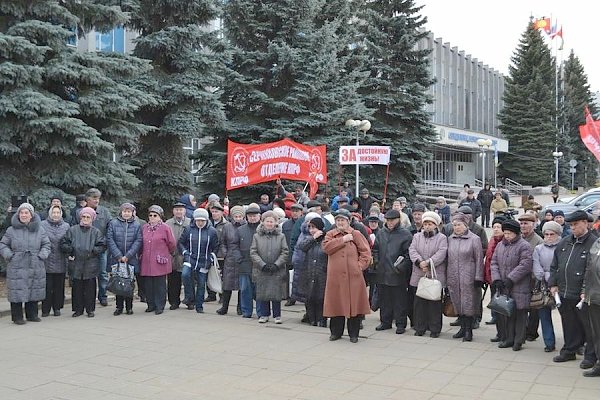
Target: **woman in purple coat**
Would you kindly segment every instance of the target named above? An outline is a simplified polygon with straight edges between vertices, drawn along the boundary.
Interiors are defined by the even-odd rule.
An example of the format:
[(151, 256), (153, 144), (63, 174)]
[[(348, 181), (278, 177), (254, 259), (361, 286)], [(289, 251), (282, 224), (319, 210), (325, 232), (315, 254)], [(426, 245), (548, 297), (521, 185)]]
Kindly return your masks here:
[(522, 238), (519, 223), (513, 220), (508, 220), (502, 223), (504, 238), (497, 246), (493, 256), (491, 265), (492, 283), (496, 290), (508, 294), (515, 300), (516, 308), (510, 317), (498, 315), (498, 329), (503, 331), (505, 340), (497, 344), (499, 348), (511, 347), (515, 351), (520, 351), (526, 338), (526, 329), (531, 290), (531, 279), (533, 264), (532, 256), (533, 249), (526, 240)]
[(163, 312), (166, 301), (166, 276), (172, 272), (171, 254), (175, 252), (177, 244), (170, 227), (163, 223), (162, 219), (164, 214), (163, 209), (157, 205), (152, 205), (148, 210), (148, 214), (149, 222), (142, 227), (142, 238), (143, 240), (140, 264), (140, 274), (144, 280), (144, 286), (147, 302), (147, 306), (146, 312), (150, 312), (154, 311), (157, 315)]
[(463, 338), (463, 341), (472, 341), (472, 326), (473, 318), (477, 311), (479, 298), (475, 293), (483, 286), (484, 274), (481, 238), (468, 229), (469, 217), (462, 213), (457, 213), (452, 217), (453, 233), (448, 238), (448, 251), (446, 280), (451, 299), (458, 314), (461, 328), (452, 338)]
[[(415, 293), (420, 278), (426, 275), (431, 278), (430, 264), (433, 263), (438, 280), (445, 286), (446, 276), (446, 263), (448, 243), (445, 235), (439, 233), (438, 226), (442, 223), (442, 219), (436, 212), (424, 212), (422, 219), (422, 231), (415, 234), (409, 249), (409, 254), (413, 265), (410, 281), (410, 285)], [(422, 336), (426, 330), (430, 330), (430, 337), (438, 338), (442, 327), (442, 301), (431, 301), (415, 296), (413, 318), (415, 331), (415, 336)]]

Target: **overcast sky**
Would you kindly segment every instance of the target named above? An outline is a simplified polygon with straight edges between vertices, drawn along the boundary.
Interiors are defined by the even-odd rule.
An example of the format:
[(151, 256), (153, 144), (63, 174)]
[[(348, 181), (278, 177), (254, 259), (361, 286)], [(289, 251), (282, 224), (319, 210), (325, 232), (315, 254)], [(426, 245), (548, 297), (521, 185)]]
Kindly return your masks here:
[[(513, 0), (504, 2), (480, 0), (415, 0), (417, 5), (425, 5), (421, 12), (428, 20), (426, 27), (438, 38), (455, 46), (507, 76), (511, 57), (518, 46), (520, 39), (525, 31), (530, 17), (550, 17), (563, 27), (564, 49), (556, 52), (558, 60), (567, 59), (572, 49), (581, 62), (588, 79), (592, 92), (600, 91), (600, 50), (597, 22), (600, 17), (600, 2), (593, 0), (586, 1), (578, 0)], [(553, 42), (560, 44), (560, 38), (555, 38)]]

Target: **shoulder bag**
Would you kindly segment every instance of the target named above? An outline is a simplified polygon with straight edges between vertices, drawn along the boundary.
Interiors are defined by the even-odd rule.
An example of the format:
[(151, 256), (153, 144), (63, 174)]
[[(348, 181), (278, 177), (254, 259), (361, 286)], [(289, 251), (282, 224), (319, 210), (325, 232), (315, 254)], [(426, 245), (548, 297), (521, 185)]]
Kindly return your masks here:
[(221, 276), (219, 272), (219, 264), (215, 253), (211, 253), (211, 255), (213, 266), (208, 270), (207, 277), (207, 286), (212, 290), (217, 293), (223, 293), (222, 286), (222, 280)]
[(535, 285), (531, 293), (530, 305), (530, 309), (540, 309), (546, 307), (554, 307), (556, 304), (554, 298), (547, 287), (545, 280), (537, 280)]
[(428, 278), (426, 275), (420, 278), (416, 291), (416, 296), (426, 300), (435, 301), (440, 301), (442, 293), (442, 286), (441, 282), (437, 279), (437, 275), (435, 267), (433, 262), (430, 258), (429, 263), (431, 274), (431, 278)]
[(492, 297), (490, 302), (486, 307), (504, 316), (509, 317), (512, 315), (516, 307), (515, 300), (506, 294), (501, 294), (497, 291), (496, 294)]
[(442, 311), (444, 316), (452, 318), (457, 317), (458, 315), (452, 301), (450, 296), (447, 290), (444, 291), (443, 302)]
[(113, 273), (110, 277), (107, 286), (107, 290), (113, 293), (118, 296), (129, 298), (133, 298), (134, 288), (134, 281), (132, 278), (129, 266), (127, 263), (119, 263), (113, 267), (113, 271), (118, 271), (124, 269), (127, 275), (123, 276), (118, 273)]

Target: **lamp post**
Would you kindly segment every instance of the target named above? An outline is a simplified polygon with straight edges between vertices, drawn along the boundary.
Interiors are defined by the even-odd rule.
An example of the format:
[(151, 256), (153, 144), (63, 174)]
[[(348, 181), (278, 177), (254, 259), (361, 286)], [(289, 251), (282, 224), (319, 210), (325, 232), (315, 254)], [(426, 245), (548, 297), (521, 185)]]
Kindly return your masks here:
[[(361, 130), (365, 134), (371, 127), (370, 121), (366, 120), (354, 120), (350, 119), (345, 121), (345, 125), (348, 127), (352, 127), (356, 128), (356, 146), (358, 149), (359, 143), (359, 134)], [(357, 159), (356, 168), (355, 193), (355, 197), (359, 197), (359, 164)]]
[(482, 187), (485, 188), (485, 168), (486, 162), (485, 164), (486, 150), (494, 143), (489, 139), (478, 139), (476, 142), (480, 149), (482, 160)]
[(552, 154), (553, 158), (554, 156), (555, 168), (555, 182), (558, 183), (559, 179), (559, 159), (563, 157), (563, 152), (554, 151)]

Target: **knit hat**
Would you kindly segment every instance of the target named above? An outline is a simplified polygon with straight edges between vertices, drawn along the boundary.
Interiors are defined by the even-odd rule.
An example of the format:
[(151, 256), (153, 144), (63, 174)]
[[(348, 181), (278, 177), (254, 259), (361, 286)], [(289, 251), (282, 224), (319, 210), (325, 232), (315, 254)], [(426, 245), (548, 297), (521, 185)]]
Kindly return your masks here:
[(472, 208), (466, 205), (462, 205), (464, 206), (459, 207), (457, 211), (457, 212), (465, 214), (472, 214)]
[(492, 228), (495, 224), (499, 223), (498, 224), (502, 225), (503, 222), (507, 220), (508, 219), (504, 216), (498, 216), (494, 218), (492, 222)]
[(263, 213), (261, 217), (261, 221), (263, 221), (267, 218), (273, 218), (276, 222), (278, 219), (278, 218), (276, 214), (271, 210), (269, 210), (264, 213)]
[(126, 203), (121, 204), (120, 209), (120, 211), (127, 209), (134, 211), (136, 210), (136, 208), (133, 204), (129, 203), (126, 202)]
[(343, 208), (342, 208), (338, 210), (338, 211), (335, 215), (335, 219), (342, 218), (344, 218), (348, 220), (349, 222), (352, 218), (352, 214), (347, 210)]
[(461, 212), (458, 212), (452, 216), (452, 222), (460, 222), (464, 224), (464, 225), (468, 227), (469, 223), (469, 217), (465, 214)]
[(396, 200), (400, 202), (407, 203), (407, 201), (406, 197), (402, 196), (401, 196), (396, 199)]
[(59, 200), (62, 204), (63, 200), (63, 197), (59, 194), (55, 194), (50, 197), (50, 201), (51, 201), (55, 199)]
[(93, 208), (89, 207), (85, 207), (83, 208), (82, 208), (79, 215), (80, 215), (80, 217), (85, 214), (90, 215), (93, 222), (96, 218), (96, 212)]
[(199, 209), (195, 209), (193, 213), (193, 219), (196, 220), (203, 220), (207, 221), (209, 219), (209, 215), (207, 210), (203, 208), (197, 208)]
[(27, 209), (30, 213), (32, 217), (35, 215), (35, 211), (33, 206), (29, 203), (23, 203), (18, 207), (17, 211), (17, 215), (22, 209)]
[(551, 231), (555, 232), (558, 236), (562, 236), (563, 229), (561, 225), (556, 222), (552, 221), (549, 221), (545, 222), (542, 228), (542, 233), (544, 233), (547, 231)]
[(440, 216), (437, 213), (429, 211), (424, 213), (422, 217), (422, 221), (423, 223), (427, 221), (433, 222), (436, 226), (441, 224), (442, 220)]
[(151, 205), (148, 209), (148, 213), (153, 212), (161, 216), (162, 218), (164, 215), (164, 210), (158, 205)]
[(276, 214), (277, 218), (280, 220), (286, 217), (285, 213), (286, 212), (282, 209), (278, 207), (273, 209), (273, 213)]
[(101, 197), (102, 194), (100, 190), (96, 188), (91, 188), (85, 193), (85, 196), (86, 198), (99, 197), (97, 198)]
[(563, 211), (561, 210), (557, 210), (553, 212), (553, 217), (555, 217), (560, 216), (565, 217), (565, 215)]
[(412, 212), (423, 212), (423, 213), (427, 211), (425, 205), (421, 203), (415, 203), (412, 208)]
[(236, 205), (230, 209), (229, 213), (232, 217), (235, 215), (241, 215), (242, 217), (245, 216), (245, 212), (243, 207), (239, 205)]
[(313, 225), (317, 229), (322, 231), (324, 228), (324, 224), (323, 220), (319, 217), (317, 217), (310, 220), (309, 225)]
[(320, 215), (315, 212), (310, 212), (308, 213), (307, 213), (304, 220), (306, 221), (310, 221), (315, 218), (320, 218)]
[(208, 203), (213, 202), (213, 201), (218, 202), (220, 201), (220, 197), (216, 194), (210, 194), (208, 197)]
[(502, 230), (505, 231), (510, 231), (515, 233), (520, 235), (521, 231), (520, 226), (518, 222), (514, 220), (507, 220), (502, 223)]

